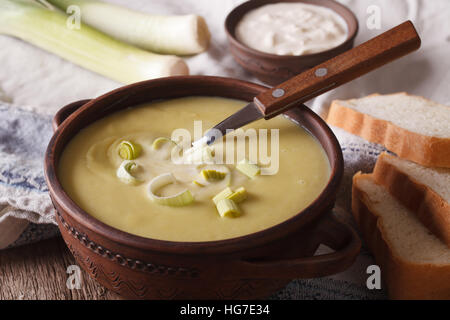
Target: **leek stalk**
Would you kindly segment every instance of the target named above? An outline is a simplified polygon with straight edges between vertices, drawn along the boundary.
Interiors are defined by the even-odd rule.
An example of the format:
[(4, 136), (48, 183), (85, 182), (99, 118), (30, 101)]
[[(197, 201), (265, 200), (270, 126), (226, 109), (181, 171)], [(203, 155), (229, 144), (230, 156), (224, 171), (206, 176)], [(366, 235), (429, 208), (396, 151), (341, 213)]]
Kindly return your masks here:
[(210, 39), (210, 34), (206, 22), (201, 16), (195, 15), (172, 15), (168, 16), (147, 14), (135, 11), (116, 5), (94, 0), (45, 0), (64, 11), (72, 5), (78, 6), (81, 11), (81, 20), (85, 23), (115, 38), (153, 52), (165, 54), (190, 55), (199, 53), (207, 49)]
[(116, 40), (89, 26), (81, 24), (79, 29), (69, 27), (67, 22), (69, 17), (62, 13), (47, 8), (31, 1), (21, 0), (0, 0), (0, 34), (10, 35), (31, 43), (43, 49), (51, 52), (85, 68), (122, 83), (131, 83), (149, 79), (177, 75), (188, 75), (188, 68), (184, 61), (179, 57), (154, 54)]

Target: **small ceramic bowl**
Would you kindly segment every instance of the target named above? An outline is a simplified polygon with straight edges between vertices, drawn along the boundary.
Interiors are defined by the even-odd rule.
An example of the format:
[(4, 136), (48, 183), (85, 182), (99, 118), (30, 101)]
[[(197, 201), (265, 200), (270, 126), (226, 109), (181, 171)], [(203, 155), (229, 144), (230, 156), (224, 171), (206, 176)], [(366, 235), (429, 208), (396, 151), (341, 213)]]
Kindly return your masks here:
[[(54, 118), (55, 132), (49, 144), (45, 158), (45, 175), (52, 201), (57, 211), (57, 221), (64, 240), (80, 266), (101, 284), (127, 298), (138, 299), (249, 299), (266, 297), (287, 284), (291, 279), (320, 277), (342, 271), (352, 264), (360, 249), (360, 240), (352, 228), (338, 221), (329, 213), (333, 207), (343, 172), (343, 157), (338, 141), (324, 121), (307, 107), (297, 106), (285, 114), (293, 122), (304, 127), (315, 136), (327, 154), (331, 169), (331, 175), (327, 185), (314, 202), (291, 218), (277, 225), (255, 233), (227, 240), (204, 242), (181, 242), (165, 241), (141, 237), (114, 228), (99, 221), (80, 208), (63, 189), (58, 176), (58, 162), (65, 147), (76, 134), (91, 123), (112, 113), (138, 104), (186, 96), (215, 96), (249, 101), (268, 88), (236, 79), (200, 76), (186, 76), (165, 78), (141, 82), (120, 88), (95, 99), (76, 102), (61, 109)], [(325, 244), (337, 251), (333, 253), (314, 257), (315, 251), (320, 244)]]
[[(342, 53), (351, 49), (354, 45), (354, 41), (358, 31), (358, 21), (353, 12), (342, 4), (332, 0), (251, 0), (240, 5), (231, 11), (228, 15), (225, 22), (225, 27), (229, 43), (230, 51), (238, 64), (265, 83), (272, 85), (277, 85), (291, 78), (296, 75), (313, 67)], [(329, 50), (317, 53), (298, 56), (289, 56), (277, 55), (266, 53), (250, 48), (238, 40), (235, 35), (235, 28), (245, 14), (254, 9), (264, 5), (279, 2), (299, 2), (327, 7), (331, 9), (341, 16), (346, 22), (348, 29), (348, 36), (345, 42), (338, 46)]]

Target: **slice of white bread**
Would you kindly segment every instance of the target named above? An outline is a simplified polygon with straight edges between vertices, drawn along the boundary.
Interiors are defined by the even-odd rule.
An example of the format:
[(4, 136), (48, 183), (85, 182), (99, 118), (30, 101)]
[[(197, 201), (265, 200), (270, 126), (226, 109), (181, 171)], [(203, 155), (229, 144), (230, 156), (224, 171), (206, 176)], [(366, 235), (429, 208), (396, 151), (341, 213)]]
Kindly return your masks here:
[(352, 211), (357, 223), (368, 246), (381, 270), (383, 283), (386, 285), (390, 299), (450, 299), (450, 249), (434, 235), (428, 232), (427, 228), (423, 226), (414, 214), (392, 197), (386, 189), (376, 183), (371, 175), (363, 175), (359, 173), (353, 177)]
[(373, 178), (377, 183), (382, 185), (402, 204), (412, 211), (427, 228), (444, 242), (450, 249), (450, 169), (444, 168), (428, 168), (406, 160), (384, 153), (378, 159), (373, 174)]
[(376, 94), (359, 99), (345, 100), (336, 100), (332, 102), (327, 119), (328, 123), (360, 136), (368, 141), (381, 144), (401, 157), (429, 167), (443, 167), (450, 168), (450, 107), (427, 100), (421, 97), (409, 95), (405, 93), (397, 93), (388, 95), (380, 95)]

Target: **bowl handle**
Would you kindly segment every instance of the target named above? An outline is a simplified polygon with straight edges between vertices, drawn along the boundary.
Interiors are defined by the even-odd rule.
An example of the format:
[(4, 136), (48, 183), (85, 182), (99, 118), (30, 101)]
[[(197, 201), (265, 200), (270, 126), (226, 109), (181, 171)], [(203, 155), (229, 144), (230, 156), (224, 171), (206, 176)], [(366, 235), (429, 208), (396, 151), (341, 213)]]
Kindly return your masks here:
[(85, 100), (82, 100), (71, 103), (63, 107), (57, 112), (53, 118), (52, 125), (54, 131), (58, 130), (57, 129), (62, 123), (67, 118), (73, 113), (85, 104), (91, 100), (89, 99)]
[(256, 260), (240, 261), (239, 266), (240, 273), (238, 277), (284, 279), (307, 278), (314, 278), (326, 276), (338, 273), (343, 271), (352, 265), (360, 251), (361, 245), (361, 240), (354, 230), (346, 224), (340, 221), (332, 214), (328, 214), (318, 223), (312, 234), (313, 238), (317, 239), (317, 245), (322, 244), (326, 245), (336, 251), (328, 254), (309, 257), (291, 258), (280, 260), (268, 260), (260, 261)]

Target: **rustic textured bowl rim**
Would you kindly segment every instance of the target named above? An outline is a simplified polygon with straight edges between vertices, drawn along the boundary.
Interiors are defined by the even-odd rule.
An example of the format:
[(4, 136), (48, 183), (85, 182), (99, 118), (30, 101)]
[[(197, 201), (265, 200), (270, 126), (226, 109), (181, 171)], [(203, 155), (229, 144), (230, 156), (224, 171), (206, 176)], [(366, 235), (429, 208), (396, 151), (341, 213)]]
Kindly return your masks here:
[[(264, 86), (241, 80), (229, 78), (209, 76), (177, 76), (144, 81), (121, 87), (89, 101), (67, 118), (55, 131), (48, 145), (45, 155), (45, 164), (44, 168), (45, 178), (53, 201), (57, 201), (58, 205), (66, 212), (70, 213), (70, 217), (94, 232), (114, 242), (146, 250), (160, 251), (180, 254), (194, 254), (211, 252), (215, 254), (242, 250), (274, 240), (282, 237), (278, 231), (297, 220), (303, 219), (303, 226), (319, 216), (318, 209), (322, 201), (326, 202), (328, 198), (335, 194), (343, 176), (343, 157), (339, 142), (324, 120), (307, 107), (304, 111), (310, 115), (327, 138), (332, 148), (335, 165), (332, 169), (328, 182), (316, 199), (301, 211), (278, 224), (256, 232), (233, 238), (221, 240), (193, 242), (173, 241), (148, 238), (129, 233), (110, 226), (95, 218), (79, 207), (63, 189), (57, 174), (57, 166), (54, 146), (61, 139), (61, 135), (72, 120), (99, 101), (111, 95), (134, 90), (134, 88), (147, 84), (159, 82), (167, 85), (171, 83), (190, 81), (203, 81), (208, 82), (214, 79), (222, 80), (230, 88), (237, 86), (252, 90), (260, 91), (269, 89)], [(331, 157), (327, 156), (329, 162)], [(148, 103), (153, 102), (149, 99)]]
[[(249, 0), (235, 7), (227, 16), (224, 23), (227, 36), (229, 40), (233, 45), (258, 57), (268, 59), (280, 59), (284, 61), (304, 59), (310, 59), (319, 58), (324, 55), (330, 54), (334, 52), (339, 52), (345, 49), (349, 43), (353, 42), (357, 35), (359, 30), (359, 23), (354, 12), (344, 5), (334, 0), (322, 0), (332, 3), (348, 13), (352, 20), (354, 20), (355, 26), (354, 32), (348, 34), (346, 40), (339, 45), (329, 49), (315, 53), (295, 56), (291, 55), (277, 55), (268, 53), (254, 49), (246, 45), (237, 39), (233, 30), (230, 29), (231, 20), (235, 14), (236, 16), (240, 9), (252, 2), (261, 4), (257, 7), (268, 4), (273, 3), (288, 2), (285, 0), (266, 0), (262, 1), (258, 0)], [(305, 2), (305, 0), (287, 0), (290, 2)], [(345, 20), (343, 16), (331, 8), (327, 7), (327, 8), (332, 10)], [(243, 13), (245, 14), (253, 9), (253, 8)], [(238, 20), (242, 19), (243, 15), (238, 18)], [(347, 21), (346, 23), (349, 28)]]

